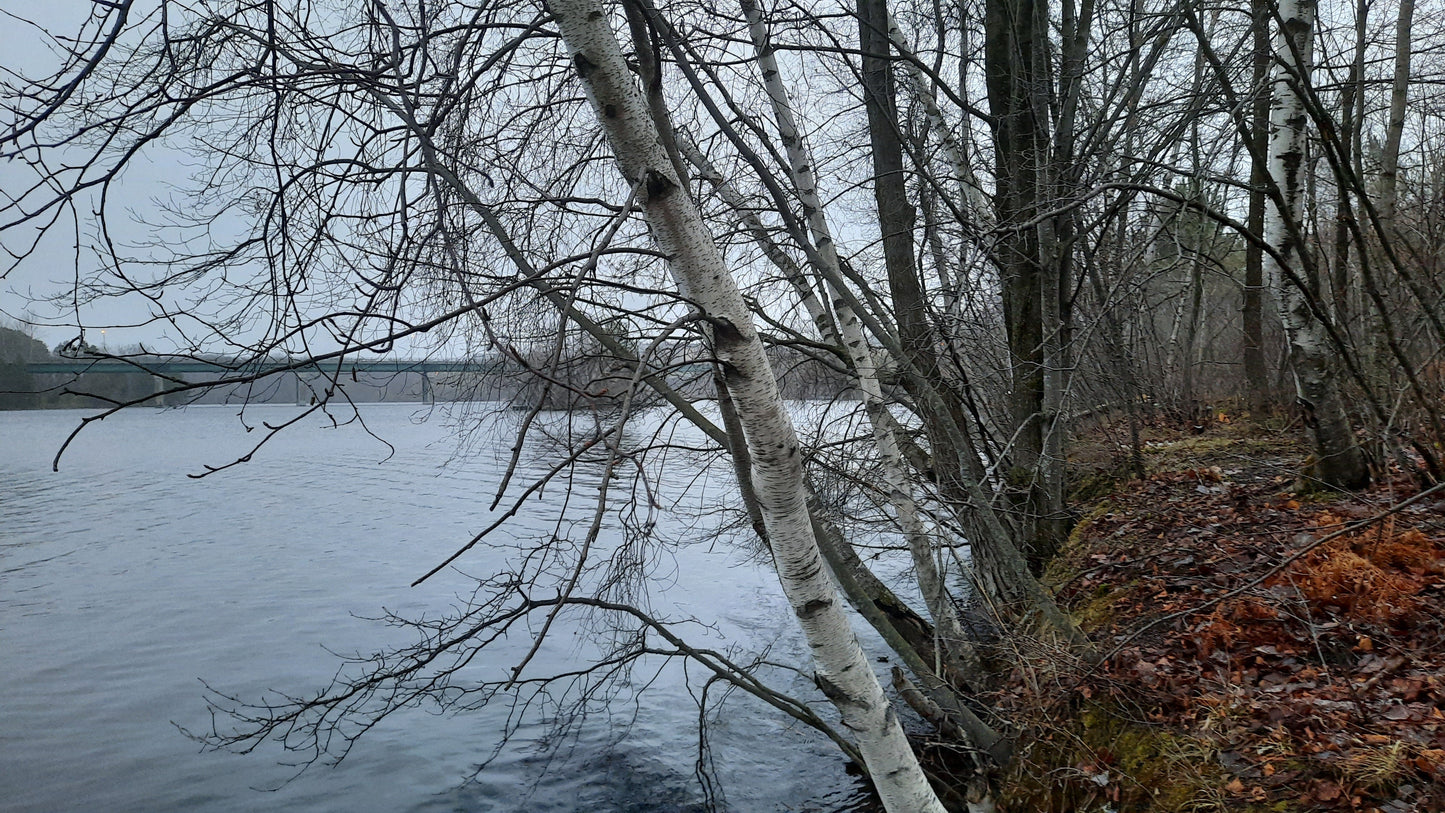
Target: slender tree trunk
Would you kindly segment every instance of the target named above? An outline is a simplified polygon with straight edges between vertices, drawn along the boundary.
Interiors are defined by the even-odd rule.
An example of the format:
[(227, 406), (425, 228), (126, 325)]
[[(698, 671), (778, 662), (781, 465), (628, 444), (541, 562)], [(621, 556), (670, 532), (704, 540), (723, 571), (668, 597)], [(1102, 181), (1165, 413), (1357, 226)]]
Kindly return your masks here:
[[(1041, 306), (1044, 323), (1044, 381), (1043, 422), (1045, 429), (1042, 481), (1044, 496), (1041, 540), (1050, 558), (1066, 540), (1072, 521), (1066, 510), (1068, 416), (1063, 406), (1075, 366), (1076, 354), (1073, 341), (1075, 298), (1083, 283), (1082, 274), (1076, 279), (1075, 244), (1079, 231), (1075, 209), (1056, 214), (1039, 227), (1046, 278)], [(1057, 202), (1076, 199), (1083, 167), (1077, 156), (1077, 121), (1084, 97), (1085, 62), (1096, 8), (1094, 0), (1061, 0), (1060, 65), (1056, 98), (1042, 85), (1036, 85), (1033, 93), (1035, 114), (1047, 122), (1051, 105), (1059, 109), (1039, 197), (1055, 206)], [(1049, 41), (1046, 35), (1035, 41), (1037, 62), (1049, 64)], [(1036, 13), (1042, 16), (1037, 25), (1046, 33), (1050, 26), (1047, 3), (1041, 3)]]
[[(1269, 26), (1272, 17), (1270, 0), (1254, 0), (1252, 73), (1251, 80), (1252, 105), (1250, 118), (1251, 160), (1250, 185), (1247, 226), (1252, 234), (1263, 235), (1269, 174), (1267, 162), (1262, 159), (1267, 154), (1269, 139), (1270, 90), (1267, 82), (1270, 58)], [(1247, 399), (1252, 413), (1268, 409), (1271, 400), (1265, 356), (1263, 332), (1264, 255), (1260, 245), (1249, 240), (1246, 244), (1242, 313), (1243, 341), (1243, 359)]]
[[(1106, 357), (1111, 366), (1117, 383), (1116, 390), (1124, 403), (1130, 434), (1130, 468), (1134, 477), (1142, 479), (1147, 475), (1143, 457), (1139, 410), (1142, 396), (1134, 369), (1134, 362), (1129, 353), (1124, 330), (1116, 308), (1111, 301), (1111, 286), (1105, 282), (1103, 271), (1097, 259), (1086, 259), (1086, 271), (1101, 313), (1101, 320), (1106, 340)], [(1118, 232), (1122, 235), (1127, 233), (1127, 216), (1121, 212)], [(1116, 254), (1122, 250), (1122, 243), (1113, 250)]]
[(1204, 248), (1202, 235), (1196, 244), (1195, 253), (1190, 262), (1190, 281), (1188, 287), (1188, 315), (1180, 358), (1181, 366), (1181, 405), (1186, 420), (1192, 422), (1199, 420), (1202, 413), (1202, 405), (1196, 375), (1198, 345), (1203, 299), (1203, 261), (1198, 253)]
[(1396, 29), (1395, 60), (1391, 91), (1391, 99), (1385, 140), (1381, 151), (1377, 208), (1382, 240), (1393, 240), (1394, 223), (1398, 197), (1398, 160), (1405, 119), (1405, 108), (1408, 97), (1412, 51), (1411, 34), (1413, 20), (1414, 0), (1400, 0)]
[(761, 342), (739, 288), (668, 155), (600, 5), (596, 0), (554, 0), (549, 4), (572, 57), (573, 64), (624, 176), (636, 187), (655, 242), (666, 256), (677, 283), (713, 327), (714, 351), (723, 365), (753, 461), (753, 477), (779, 578), (814, 654), (817, 684), (840, 711), (845, 725), (857, 736), (859, 751), (887, 809), (896, 813), (944, 810), (924, 775), (872, 667), (854, 637), (836, 590), (826, 572), (809, 516), (800, 449)]
[[(753, 0), (743, 0), (742, 4), (780, 138), (784, 146), (793, 183), (807, 214), (807, 223), (819, 256), (827, 267), (822, 270), (834, 307), (842, 347), (854, 373), (871, 426), (887, 497), (908, 545), (927, 607), (944, 642), (942, 652), (975, 686), (981, 678), (982, 666), (965, 636), (936, 561), (934, 545), (917, 504), (892, 422), (885, 419), (886, 406), (873, 355), (859, 317), (839, 288), (841, 278), (834, 241), (812, 169), (812, 159), (794, 120), (788, 93), (782, 82), (766, 26)], [(895, 302), (896, 310), (906, 309)]]
[[(931, 625), (909, 609), (867, 569), (854, 550), (836, 531), (821, 520), (821, 510), (813, 507), (814, 522), (822, 552), (848, 601), (879, 633), (920, 679), (928, 683), (925, 673), (938, 671), (942, 663), (942, 678), (953, 687), (963, 687), (979, 680), (977, 661), (970, 644), (954, 642), (954, 652), (940, 651), (938, 636)], [(761, 222), (748, 209), (742, 196), (689, 140), (682, 139), (683, 154), (700, 176), (709, 182), (733, 211), (736, 222), (752, 236), (790, 284), (809, 313), (824, 343), (840, 343), (831, 315), (816, 296), (796, 263), (767, 233)], [(900, 429), (884, 409), (869, 411), (870, 419), (883, 419), (882, 425), (895, 441), (901, 438)], [(914, 447), (904, 446), (900, 452), (913, 448), (920, 458), (928, 456)], [(851, 357), (843, 360), (852, 368)], [(958, 673), (961, 666), (968, 674)], [(916, 468), (926, 469), (921, 462)]]
[[(927, 310), (915, 269), (913, 231), (916, 213), (907, 196), (902, 144), (891, 65), (886, 0), (858, 0), (864, 98), (874, 170), (873, 179), (876, 208), (883, 237), (884, 258), (905, 364), (911, 372), (907, 386), (920, 404), (924, 426), (937, 459), (941, 461), (940, 482), (945, 494), (959, 494), (974, 506), (980, 520), (972, 536), (978, 573), (990, 598), (1013, 603), (1028, 616), (1041, 615), (1061, 635), (1077, 642), (1077, 634), (1026, 568), (1017, 569), (1022, 557), (980, 493), (969, 467), (977, 465), (978, 455), (962, 440), (967, 426), (962, 402), (948, 384), (950, 376), (940, 364), (936, 335), (926, 316)], [(1042, 430), (1058, 403), (1041, 401), (1030, 425), (1039, 430), (1033, 458), (1037, 467), (1031, 472), (1030, 507), (1035, 529), (1056, 531), (1046, 537), (1047, 546), (1040, 546), (1040, 536), (1032, 536), (1035, 567), (1052, 554), (1058, 533), (1049, 521), (1061, 515), (1058, 502), (1049, 499), (1049, 488), (1062, 483), (1040, 467), (1054, 461), (1045, 452), (1048, 440), (1058, 456), (1058, 435), (1048, 437)], [(1044, 338), (1040, 330), (1040, 344), (1058, 341), (1058, 332)], [(1040, 398), (1045, 391), (1043, 373), (1039, 371)], [(1021, 102), (1030, 105), (1038, 100), (1030, 96)], [(1054, 302), (1058, 302), (1058, 288), (1053, 288)]]
[[(1202, 404), (1197, 377), (1197, 361), (1204, 293), (1203, 269), (1206, 252), (1213, 253), (1215, 232), (1212, 223), (1194, 213), (1181, 210), (1178, 222), (1186, 228), (1183, 245), (1187, 245), (1189, 252), (1189, 302), (1182, 357), (1182, 403), (1187, 421), (1194, 422), (1202, 416)], [(1198, 117), (1190, 123), (1188, 140), (1191, 194), (1202, 200), (1205, 188), (1204, 169), (1205, 162)], [(1205, 58), (1200, 50), (1195, 56), (1194, 65), (1193, 88), (1197, 94), (1205, 91)], [(1213, 18), (1217, 23), (1217, 13)]]
[(1299, 214), (1306, 170), (1305, 156), (1307, 116), (1301, 86), (1310, 79), (1316, 0), (1283, 0), (1278, 4), (1281, 23), (1274, 40), (1276, 64), (1269, 150), (1270, 172), (1284, 205), (1272, 201), (1267, 210), (1265, 239), (1278, 252), (1267, 260), (1290, 348), (1299, 401), (1315, 440), (1318, 477), (1326, 486), (1353, 489), (1367, 486), (1371, 476), (1363, 453), (1355, 441), (1336, 377), (1336, 360), (1320, 315), (1311, 308), (1305, 285), (1304, 244)]
[(1039, 43), (1049, 32), (1038, 25), (1045, 0), (986, 0), (984, 53), (987, 93), (994, 126), (995, 184), (994, 203), (1001, 232), (994, 255), (999, 272), (1010, 363), (1010, 403), (1012, 438), (1005, 477), (1019, 511), (1020, 541), (1026, 548), (1031, 566), (1037, 573), (1052, 550), (1052, 540), (1042, 538), (1040, 523), (1048, 502), (1039, 475), (1045, 452), (1044, 402), (1045, 386), (1043, 275), (1049, 272), (1044, 266), (1037, 228), (1020, 228), (1038, 214), (1039, 170), (1048, 159), (1046, 120), (1040, 120), (1033, 100), (1036, 89), (1048, 86), (1046, 66), (1038, 64)]
[[(661, 66), (654, 57), (645, 11), (637, 4), (627, 3), (624, 7), (648, 110), (677, 177), (686, 179), (687, 174), (663, 90), (664, 79)], [(761, 507), (753, 484), (751, 459), (742, 426), (723, 371), (715, 365), (713, 373), (713, 383), (720, 415), (727, 438), (726, 445), (743, 505), (756, 535), (765, 546), (769, 544)]]
[[(1337, 132), (1338, 161), (1342, 167), (1351, 167), (1359, 174), (1357, 145), (1363, 125), (1364, 81), (1369, 0), (1358, 0), (1355, 12), (1356, 41), (1354, 55), (1349, 74), (1341, 89), (1339, 118)], [(1353, 221), (1352, 191), (1343, 172), (1336, 172), (1337, 201), (1332, 248), (1332, 260), (1329, 278), (1333, 321), (1353, 345), (1354, 334), (1349, 304), (1349, 293), (1351, 286), (1350, 259), (1352, 238), (1357, 226)]]
[(890, 12), (887, 18), (888, 38), (902, 58), (902, 64), (917, 99), (923, 107), (929, 129), (938, 140), (944, 157), (948, 161), (953, 179), (959, 191), (959, 206), (967, 206), (962, 210), (975, 221), (972, 225), (990, 225), (991, 215), (983, 189), (977, 177), (965, 145), (955, 138), (936, 100), (932, 82), (920, 67), (905, 35)]

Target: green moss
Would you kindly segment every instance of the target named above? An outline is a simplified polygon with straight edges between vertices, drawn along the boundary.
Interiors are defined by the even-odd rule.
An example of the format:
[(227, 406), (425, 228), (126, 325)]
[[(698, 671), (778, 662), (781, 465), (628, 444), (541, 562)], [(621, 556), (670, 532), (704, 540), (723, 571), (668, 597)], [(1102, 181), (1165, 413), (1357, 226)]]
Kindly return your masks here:
[[(1086, 811), (1107, 809), (1177, 813), (1232, 809), (1222, 787), (1229, 781), (1215, 761), (1213, 748), (1208, 742), (1168, 729), (1128, 720), (1103, 704), (1091, 703), (1050, 732), (1034, 739), (1028, 751), (1020, 755), (1006, 781), (1001, 800), (1007, 809), (1047, 811)], [(1096, 780), (1107, 773), (1107, 781), (1102, 785)]]
[(1072, 503), (1089, 503), (1107, 496), (1117, 490), (1120, 484), (1127, 481), (1131, 476), (1127, 464), (1113, 468), (1097, 468), (1071, 476), (1068, 485), (1069, 492), (1067, 498)]
[(1037, 478), (1036, 472), (1031, 469), (1019, 466), (1008, 467), (1005, 473), (1005, 484), (1011, 489), (1019, 491), (1025, 491), (1030, 488)]
[(1046, 587), (1054, 589), (1069, 582), (1079, 574), (1086, 556), (1091, 551), (1094, 540), (1090, 539), (1091, 528), (1097, 519), (1116, 509), (1111, 500), (1103, 499), (1093, 504), (1084, 516), (1073, 525), (1067, 538), (1056, 555), (1049, 562), (1041, 580)]
[(1099, 499), (1091, 508), (1075, 525), (1070, 534), (1068, 541), (1069, 548), (1076, 549), (1085, 539), (1090, 528), (1096, 520), (1115, 510), (1115, 504), (1109, 499)]
[(1130, 585), (1120, 586), (1101, 584), (1087, 600), (1075, 604), (1072, 614), (1079, 627), (1085, 631), (1090, 632), (1105, 626), (1112, 616), (1115, 603), (1130, 592)]

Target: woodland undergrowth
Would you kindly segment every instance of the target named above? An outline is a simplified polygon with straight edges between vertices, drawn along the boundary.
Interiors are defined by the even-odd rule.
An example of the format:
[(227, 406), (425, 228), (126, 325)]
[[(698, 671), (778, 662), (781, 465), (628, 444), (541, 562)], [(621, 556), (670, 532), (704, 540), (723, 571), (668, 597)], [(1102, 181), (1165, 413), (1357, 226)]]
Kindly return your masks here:
[(1047, 573), (1052, 587), (1098, 645), (1101, 662), (1082, 671), (1035, 656), (1018, 669), (995, 704), (1023, 726), (1020, 753), (1006, 781), (1002, 809), (1053, 811), (1409, 811), (1445, 808), (1445, 490), (1418, 497), (1419, 486), (1398, 472), (1384, 472), (1370, 491), (1348, 494), (1307, 490), (1299, 472), (1308, 472), (1306, 445), (1298, 426), (1273, 430), (1216, 417), (1207, 425), (1149, 430), (1146, 478), (1109, 481), (1109, 455), (1085, 443), (1075, 452), (1075, 480), (1092, 491), (1066, 549)]

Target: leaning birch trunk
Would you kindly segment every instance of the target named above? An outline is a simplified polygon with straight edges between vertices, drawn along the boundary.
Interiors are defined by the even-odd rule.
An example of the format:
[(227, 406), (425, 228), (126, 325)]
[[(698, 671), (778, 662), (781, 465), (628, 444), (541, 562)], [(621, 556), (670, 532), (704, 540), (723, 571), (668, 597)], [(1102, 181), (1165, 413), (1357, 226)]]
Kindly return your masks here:
[[(819, 529), (821, 512), (814, 508), (815, 534), (824, 557), (849, 603), (884, 637), (889, 646), (914, 668), (924, 671), (937, 669), (921, 660), (921, 652), (937, 650), (937, 634), (929, 630), (926, 648), (919, 645), (922, 640), (905, 632), (896, 614), (902, 610), (896, 599), (863, 564), (851, 547), (833, 528)], [(802, 269), (771, 237), (744, 197), (709, 160), (686, 134), (679, 132), (676, 137), (682, 154), (698, 176), (710, 184), (727, 207), (736, 226), (751, 237), (794, 290), (813, 323), (822, 342), (829, 344), (839, 344), (831, 315), (809, 284)], [(890, 612), (878, 613), (879, 601), (889, 605)]]
[(777, 128), (786, 152), (792, 182), (803, 206), (809, 231), (825, 269), (821, 269), (837, 316), (837, 330), (855, 376), (870, 423), (881, 466), (883, 485), (911, 553), (921, 590), (937, 630), (947, 643), (939, 650), (962, 656), (968, 680), (977, 681), (982, 668), (964, 634), (935, 558), (934, 546), (918, 509), (906, 471), (906, 465), (890, 422), (882, 414), (887, 410), (873, 354), (865, 337), (861, 321), (840, 290), (842, 276), (834, 241), (812, 169), (813, 163), (794, 119), (790, 99), (781, 77), (768, 31), (754, 0), (741, 1)]
[[(1275, 250), (1266, 261), (1290, 347), (1298, 395), (1314, 437), (1318, 478), (1330, 487), (1358, 489), (1369, 484), (1370, 474), (1362, 451), (1356, 444), (1335, 376), (1335, 359), (1323, 324), (1310, 306), (1308, 293), (1302, 289), (1304, 268), (1299, 216), (1306, 172), (1305, 152), (1307, 116), (1301, 86), (1308, 82), (1312, 64), (1313, 27), (1317, 0), (1281, 0), (1278, 5), (1280, 25), (1273, 41), (1276, 63), (1270, 124), (1269, 171), (1280, 196), (1266, 207), (1265, 240)], [(1285, 262), (1297, 269), (1292, 282)]]
[(774, 241), (757, 215), (750, 207), (744, 197), (705, 156), (693, 141), (684, 134), (678, 134), (678, 140), (682, 154), (700, 178), (707, 181), (728, 208), (735, 225), (755, 242), (793, 289), (810, 318), (821, 341), (828, 344), (837, 344), (837, 336), (831, 315), (810, 285), (801, 267)]
[(936, 100), (932, 79), (926, 76), (906, 36), (890, 11), (887, 16), (888, 37), (900, 56), (900, 62), (918, 100), (922, 105), (929, 128), (938, 140), (942, 153), (950, 166), (954, 181), (960, 191), (960, 204), (967, 203), (967, 215), (977, 219), (977, 225), (983, 229), (992, 228), (992, 211), (972, 164), (965, 155), (964, 148), (955, 137)]
[[(837, 329), (864, 398), (882, 461), (898, 460), (896, 470), (906, 489), (906, 476), (897, 438), (897, 426), (882, 401), (875, 364), (863, 334), (861, 319), (842, 289), (844, 279), (808, 152), (793, 118), (791, 104), (769, 42), (769, 35), (754, 0), (741, 1), (786, 155), (793, 184), (807, 215), (807, 223), (821, 267), (816, 269), (825, 280), (837, 312)], [(1040, 614), (1041, 628), (1052, 630), (1063, 639), (1082, 646), (1084, 642), (1076, 627), (1067, 619), (1029, 571), (979, 483), (961, 467), (957, 477), (967, 494), (966, 501), (976, 509), (978, 538), (971, 540), (976, 550), (986, 551), (993, 574), (973, 573), (975, 580), (989, 582), (983, 591), (992, 596), (1023, 599), (1023, 604)], [(955, 614), (945, 600), (943, 578), (933, 560), (926, 532), (910, 533), (909, 510), (917, 517), (916, 505), (908, 490), (895, 490), (889, 482), (891, 496), (907, 498), (898, 517), (918, 569), (920, 585), (942, 636), (957, 641), (956, 654), (970, 674), (981, 674), (977, 652), (968, 644)], [(812, 299), (810, 294), (799, 292), (805, 303)], [(790, 281), (797, 278), (783, 269)], [(869, 394), (869, 381), (877, 394)]]
[(673, 167), (601, 7), (595, 0), (553, 0), (550, 5), (590, 102), (625, 177), (637, 187), (652, 234), (681, 290), (700, 308), (713, 329), (715, 353), (724, 365), (752, 457), (754, 479), (781, 584), (798, 618), (815, 659), (817, 684), (840, 711), (844, 723), (855, 735), (867, 769), (888, 811), (944, 811), (917, 761), (879, 681), (853, 635), (838, 595), (824, 568), (808, 514), (799, 445), (742, 295), (711, 235)]

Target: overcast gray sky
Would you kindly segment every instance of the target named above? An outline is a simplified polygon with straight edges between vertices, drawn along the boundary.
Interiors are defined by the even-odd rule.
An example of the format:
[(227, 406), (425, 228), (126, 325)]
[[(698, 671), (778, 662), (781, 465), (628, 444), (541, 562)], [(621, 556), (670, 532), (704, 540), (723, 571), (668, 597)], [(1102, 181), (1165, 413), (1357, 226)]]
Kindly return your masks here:
[[(104, 343), (114, 349), (137, 342), (163, 350), (174, 344), (160, 325), (118, 330), (115, 326), (145, 321), (148, 310), (143, 300), (118, 300), (76, 311), (73, 307), (57, 307), (51, 300), (72, 290), (78, 267), (82, 273), (96, 267), (97, 257), (89, 247), (94, 235), (94, 226), (85, 222), (86, 210), (62, 218), (39, 244), (0, 283), (0, 322), (34, 321), (33, 334), (51, 347), (78, 335), (78, 325), (85, 325), (87, 341), (98, 345)], [(0, 0), (0, 67), (12, 81), (15, 75), (47, 76), (61, 64), (51, 37), (73, 36), (96, 5), (88, 0)], [(158, 147), (128, 168), (111, 197), (111, 226), (121, 240), (143, 238), (149, 231), (139, 222), (157, 213), (152, 200), (168, 192), (167, 179), (184, 178), (181, 154)], [(9, 201), (36, 182), (36, 172), (17, 159), (0, 161), (0, 190)], [(2, 238), (5, 248), (14, 253), (30, 240), (35, 232), (25, 229)], [(139, 0), (131, 20), (142, 17), (151, 3)], [(120, 212), (134, 213), (134, 218), (115, 217)]]

